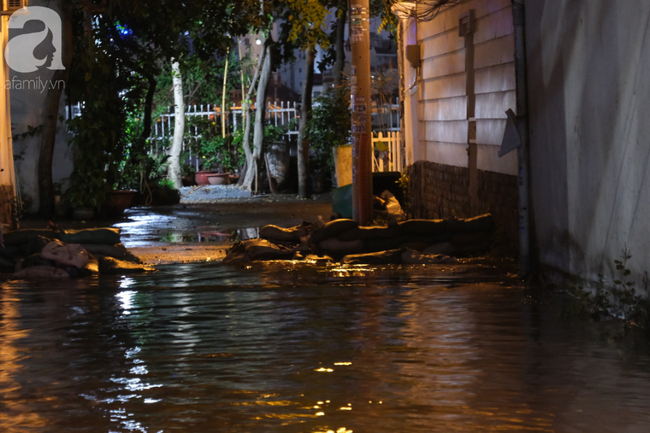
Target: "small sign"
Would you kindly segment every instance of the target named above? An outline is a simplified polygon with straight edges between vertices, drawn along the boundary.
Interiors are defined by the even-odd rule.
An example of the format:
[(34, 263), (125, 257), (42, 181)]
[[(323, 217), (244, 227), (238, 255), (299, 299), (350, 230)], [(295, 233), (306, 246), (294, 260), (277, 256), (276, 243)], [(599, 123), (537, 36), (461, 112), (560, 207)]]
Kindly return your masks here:
[(367, 104), (363, 103), (359, 104), (355, 104), (354, 107), (354, 112), (363, 114), (367, 112)]

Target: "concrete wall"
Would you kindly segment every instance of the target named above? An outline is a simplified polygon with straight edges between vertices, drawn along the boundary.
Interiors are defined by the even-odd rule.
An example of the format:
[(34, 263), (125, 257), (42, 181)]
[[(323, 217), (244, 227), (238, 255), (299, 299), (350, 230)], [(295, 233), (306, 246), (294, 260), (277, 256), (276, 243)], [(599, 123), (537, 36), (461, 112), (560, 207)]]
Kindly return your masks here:
[(634, 256), (630, 263), (637, 282), (641, 283), (642, 273), (650, 268), (650, 172), (649, 168), (650, 154), (650, 79), (650, 2), (643, 0), (528, 0), (526, 4), (526, 27), (531, 123), (532, 192), (537, 239), (542, 263), (591, 278), (602, 268), (610, 269), (626, 245)]
[[(505, 126), (505, 111), (509, 108), (515, 109), (514, 47), (511, 0), (471, 0), (447, 10), (430, 22), (416, 22), (412, 19), (402, 24), (404, 45), (420, 43), (422, 63), (420, 74), (421, 82), (405, 94), (405, 123), (411, 126), (412, 131), (406, 131), (406, 153), (412, 156), (412, 161), (424, 160), (461, 167), (468, 167), (468, 131), (466, 77), (465, 38), (459, 36), (459, 16), (472, 8), (476, 13), (476, 31), (474, 35), (474, 51), (476, 140), (478, 153), (478, 169), (507, 174), (516, 175), (516, 153), (498, 159), (497, 152), (502, 140)], [(405, 61), (404, 85), (407, 89), (415, 83), (416, 71)], [(418, 127), (416, 132), (414, 118), (417, 114)]]
[[(23, 74), (9, 69), (8, 79), (12, 81), (10, 94), (13, 135), (21, 134), (26, 131), (28, 126), (37, 127), (43, 124), (43, 106), (47, 91), (35, 88), (33, 80), (40, 80), (44, 82), (51, 79), (54, 71), (43, 69), (33, 73)], [(38, 212), (38, 163), (42, 134), (37, 135), (14, 141), (14, 155), (21, 155), (21, 159), (15, 163), (18, 190), (25, 205), (27, 212), (32, 213)], [(73, 168), (73, 155), (72, 148), (68, 146), (69, 138), (65, 122), (59, 122), (57, 132), (53, 163), (53, 179), (55, 183), (60, 183), (69, 177)], [(57, 3), (44, 0), (29, 1), (30, 6), (46, 6), (56, 10)], [(65, 91), (61, 98), (60, 115), (65, 117)], [(19, 33), (12, 30), (8, 36), (12, 37)], [(39, 31), (35, 27), (28, 31)]]

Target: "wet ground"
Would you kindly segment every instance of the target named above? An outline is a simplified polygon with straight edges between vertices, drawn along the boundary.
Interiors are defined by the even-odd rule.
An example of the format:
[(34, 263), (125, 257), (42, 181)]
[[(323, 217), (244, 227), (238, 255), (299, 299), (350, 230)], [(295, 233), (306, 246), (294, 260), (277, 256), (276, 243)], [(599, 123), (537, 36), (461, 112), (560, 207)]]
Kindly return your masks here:
[[(529, 291), (505, 268), (479, 264), (450, 266), (307, 266), (296, 263), (273, 262), (234, 266), (211, 263), (162, 265), (156, 273), (130, 277), (35, 283), (0, 280), (0, 431), (77, 432), (425, 432), (647, 432), (650, 421), (650, 350), (646, 339), (629, 336), (619, 339), (617, 325), (574, 320), (563, 315), (569, 300), (561, 295), (540, 295)], [(212, 219), (212, 213), (203, 212), (190, 227), (212, 226), (230, 221), (228, 229), (250, 228), (228, 217)], [(308, 217), (318, 217), (328, 204), (311, 203)], [(166, 223), (153, 237), (173, 233), (181, 224)], [(253, 207), (271, 218), (270, 206)], [(131, 240), (145, 242), (141, 232)], [(160, 215), (178, 215), (163, 210)]]
[[(285, 227), (297, 225), (304, 221), (315, 222), (320, 218), (329, 222), (332, 210), (329, 194), (324, 194), (308, 200), (300, 200), (291, 195), (269, 195), (246, 199), (222, 200), (213, 204), (182, 204), (173, 206), (146, 207), (127, 209), (121, 218), (105, 220), (91, 220), (82, 222), (66, 221), (54, 221), (62, 228), (89, 228), (111, 226), (121, 228), (123, 244), (146, 263), (152, 265), (213, 261), (224, 258), (226, 249), (236, 241), (257, 237), (261, 227), (268, 224), (275, 224)], [(21, 228), (47, 228), (47, 221), (37, 220), (29, 220), (21, 223)]]

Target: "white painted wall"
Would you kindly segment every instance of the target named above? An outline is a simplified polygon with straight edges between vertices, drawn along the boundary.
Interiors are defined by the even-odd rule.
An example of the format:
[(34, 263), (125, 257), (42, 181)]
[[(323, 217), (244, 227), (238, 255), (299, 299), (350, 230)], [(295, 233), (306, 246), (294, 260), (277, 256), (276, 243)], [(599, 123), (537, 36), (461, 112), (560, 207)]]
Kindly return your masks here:
[(602, 269), (611, 268), (625, 246), (634, 255), (630, 263), (636, 281), (640, 283), (642, 274), (650, 268), (650, 71), (650, 3), (646, 0), (582, 0), (528, 0), (526, 4), (526, 26), (531, 126), (532, 193), (536, 231), (541, 261), (574, 274), (593, 277)]
[[(468, 132), (465, 55), (465, 39), (459, 36), (458, 24), (460, 15), (471, 9), (475, 9), (476, 29), (474, 37), (474, 58), (478, 160), (478, 169), (513, 175), (517, 174), (516, 154), (512, 153), (500, 159), (497, 154), (503, 137), (507, 109), (516, 107), (514, 63), (514, 47), (511, 0), (470, 0), (445, 11), (432, 21), (416, 23), (410, 20), (402, 26), (402, 36), (406, 45), (420, 43), (422, 51), (421, 85), (405, 96), (405, 124), (411, 127), (411, 131), (405, 131), (407, 154), (412, 153), (414, 161), (425, 160), (448, 165), (463, 167), (468, 167)], [(414, 70), (406, 62), (404, 77), (405, 89), (412, 85)], [(417, 97), (418, 109), (413, 108), (412, 99)]]
[[(15, 155), (23, 153), (22, 160), (15, 163), (17, 187), (23, 200), (27, 206), (27, 212), (32, 213), (38, 212), (38, 163), (42, 135), (38, 135), (15, 141), (13, 145)], [(43, 106), (47, 92), (33, 88), (29, 90), (13, 83), (10, 93), (11, 103), (11, 115), (14, 135), (25, 132), (28, 126), (37, 127), (43, 123)], [(59, 122), (57, 132), (53, 163), (53, 179), (55, 183), (60, 183), (69, 177), (73, 168), (73, 150), (68, 145), (70, 137), (64, 122)], [(26, 80), (40, 80), (45, 81), (50, 79), (55, 72), (46, 69), (27, 74), (19, 73), (9, 69), (7, 79), (11, 80), (15, 78), (22, 83)], [(45, 6), (57, 10), (57, 3), (45, 0), (34, 0), (29, 2), (30, 6)], [(65, 117), (65, 91), (61, 97), (60, 115)], [(8, 36), (14, 36), (13, 30)]]

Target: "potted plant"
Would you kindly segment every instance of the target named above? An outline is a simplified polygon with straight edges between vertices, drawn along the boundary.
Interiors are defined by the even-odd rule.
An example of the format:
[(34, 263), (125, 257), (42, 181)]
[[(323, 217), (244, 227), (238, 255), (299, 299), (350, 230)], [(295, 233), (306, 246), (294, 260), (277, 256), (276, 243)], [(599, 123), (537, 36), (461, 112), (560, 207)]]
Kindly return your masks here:
[(174, 183), (169, 179), (163, 179), (158, 182), (156, 187), (152, 190), (153, 200), (153, 204), (161, 206), (178, 204), (180, 201), (180, 192), (174, 188)]
[(138, 192), (141, 176), (142, 166), (139, 162), (142, 156), (129, 152), (124, 160), (119, 163), (117, 167), (117, 175), (111, 189), (106, 194), (103, 209), (107, 215), (112, 216), (121, 215), (127, 208), (131, 207), (134, 199)]
[(233, 171), (239, 166), (241, 159), (241, 148), (234, 143), (233, 137), (228, 136), (224, 137), (217, 128), (216, 122), (208, 118), (202, 118), (197, 116), (190, 120), (190, 126), (187, 131), (199, 132), (194, 136), (186, 135), (186, 141), (200, 159), (201, 163), (201, 170), (195, 173), (195, 180), (198, 185), (206, 185), (210, 183), (209, 177), (219, 175), (218, 178), (214, 178), (212, 182), (227, 182), (229, 178), (229, 173)]
[(329, 89), (322, 95), (315, 99), (315, 103), (312, 109), (312, 117), (307, 125), (307, 135), (309, 139), (311, 150), (310, 165), (316, 185), (321, 183), (327, 171), (335, 166), (338, 188), (352, 182), (351, 172), (352, 164), (350, 140), (351, 134), (351, 116), (349, 98), (344, 88)]
[(286, 185), (289, 177), (290, 165), (290, 144), (286, 137), (288, 131), (294, 129), (295, 121), (293, 121), (288, 125), (278, 125), (280, 126), (268, 125), (264, 131), (264, 146), (266, 150), (265, 156), (268, 167), (267, 168), (271, 177), (275, 181), (278, 191), (283, 189)]

